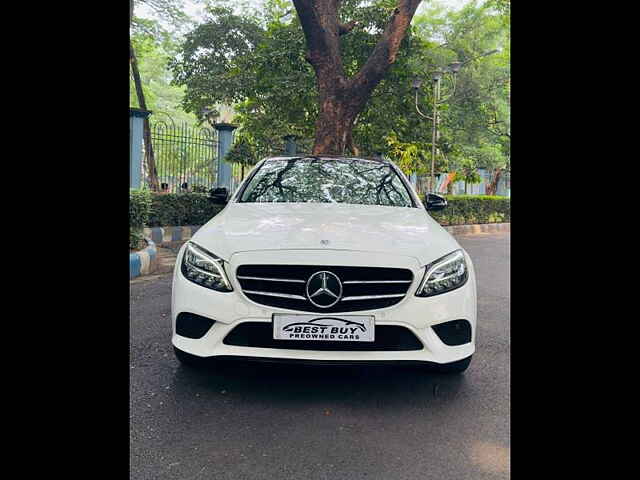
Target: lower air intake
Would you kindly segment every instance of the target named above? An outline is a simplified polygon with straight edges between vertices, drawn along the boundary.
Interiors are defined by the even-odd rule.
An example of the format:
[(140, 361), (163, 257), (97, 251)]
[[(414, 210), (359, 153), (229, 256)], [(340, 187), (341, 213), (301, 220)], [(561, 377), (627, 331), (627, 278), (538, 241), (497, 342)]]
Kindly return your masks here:
[(380, 325), (375, 327), (375, 342), (342, 342), (320, 341), (280, 340), (273, 339), (273, 327), (271, 323), (263, 322), (245, 322), (234, 328), (225, 338), (223, 343), (227, 345), (263, 348), (326, 351), (401, 351), (422, 350), (423, 346), (417, 337), (408, 329), (402, 326)]
[(442, 342), (449, 346), (455, 346), (465, 344), (471, 342), (472, 334), (471, 324), (466, 320), (460, 319), (439, 324), (432, 327)]
[(180, 313), (176, 319), (176, 333), (181, 336), (193, 339), (198, 339), (204, 336), (215, 322), (216, 321), (199, 315), (189, 313)]

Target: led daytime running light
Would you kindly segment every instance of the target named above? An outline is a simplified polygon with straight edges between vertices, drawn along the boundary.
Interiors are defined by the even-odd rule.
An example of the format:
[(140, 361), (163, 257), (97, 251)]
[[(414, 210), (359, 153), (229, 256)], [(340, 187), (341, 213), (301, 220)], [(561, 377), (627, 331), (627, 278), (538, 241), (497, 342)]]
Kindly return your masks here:
[(228, 292), (233, 290), (224, 270), (223, 265), (224, 261), (216, 256), (193, 243), (189, 242), (183, 255), (182, 270), (183, 275), (189, 280), (204, 287), (223, 292)]

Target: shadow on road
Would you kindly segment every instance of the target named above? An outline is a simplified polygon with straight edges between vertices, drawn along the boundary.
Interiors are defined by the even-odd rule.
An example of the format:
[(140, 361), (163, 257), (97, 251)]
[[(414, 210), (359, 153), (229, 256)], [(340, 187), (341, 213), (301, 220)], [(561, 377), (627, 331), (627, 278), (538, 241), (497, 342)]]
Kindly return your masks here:
[(355, 401), (362, 407), (382, 404), (400, 407), (404, 404), (418, 402), (423, 406), (430, 399), (453, 399), (466, 384), (465, 375), (450, 375), (434, 373), (417, 366), (348, 366), (298, 365), (241, 361), (218, 362), (199, 368), (180, 366), (175, 373), (173, 393), (179, 397), (181, 391), (190, 396), (193, 386), (205, 396), (209, 393), (218, 396), (222, 391), (241, 396), (244, 402), (266, 402), (273, 406), (287, 407), (320, 402), (346, 406)]

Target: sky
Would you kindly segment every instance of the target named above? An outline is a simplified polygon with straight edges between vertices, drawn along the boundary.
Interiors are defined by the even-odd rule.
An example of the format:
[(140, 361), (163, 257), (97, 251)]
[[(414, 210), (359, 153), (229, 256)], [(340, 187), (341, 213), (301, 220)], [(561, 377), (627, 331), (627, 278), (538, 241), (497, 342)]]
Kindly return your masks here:
[[(421, 3), (421, 6), (436, 3), (441, 4), (455, 10), (458, 10), (467, 3), (469, 3), (469, 0), (446, 0), (426, 1), (426, 0)], [(186, 6), (185, 10), (187, 14), (197, 20), (202, 17), (202, 7), (198, 5), (191, 0), (185, 0), (185, 4)], [(263, 4), (263, 0), (251, 0), (250, 4), (251, 3), (258, 7)]]
[[(202, 4), (206, 1), (183, 0), (185, 7), (185, 12), (194, 20), (198, 23), (202, 23), (204, 19)], [(418, 8), (417, 13), (419, 14), (423, 8), (429, 5), (439, 4), (454, 10), (458, 10), (468, 3), (473, 0), (423, 0)], [(144, 4), (136, 6), (135, 14), (145, 18), (152, 18), (157, 20), (164, 25), (163, 19), (158, 17), (155, 13)], [(253, 5), (258, 9), (263, 5), (265, 0), (245, 0), (246, 3)], [(482, 0), (477, 3), (482, 4)]]

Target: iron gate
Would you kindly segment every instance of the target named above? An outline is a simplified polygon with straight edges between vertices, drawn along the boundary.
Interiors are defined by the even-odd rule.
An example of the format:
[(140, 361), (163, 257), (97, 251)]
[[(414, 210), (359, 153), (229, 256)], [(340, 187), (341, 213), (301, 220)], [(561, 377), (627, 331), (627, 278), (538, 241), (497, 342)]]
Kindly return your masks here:
[(156, 121), (151, 124), (151, 137), (160, 191), (173, 193), (188, 192), (206, 192), (215, 186), (217, 178), (217, 139), (215, 130), (210, 128), (189, 126), (186, 122), (181, 125), (169, 124), (163, 121)]

